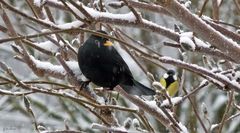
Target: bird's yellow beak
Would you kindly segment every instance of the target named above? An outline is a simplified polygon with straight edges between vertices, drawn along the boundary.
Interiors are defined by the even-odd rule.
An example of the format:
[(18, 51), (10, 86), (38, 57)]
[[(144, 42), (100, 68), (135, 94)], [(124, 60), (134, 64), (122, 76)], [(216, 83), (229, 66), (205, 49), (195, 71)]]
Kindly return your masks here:
[(110, 41), (106, 41), (104, 44), (104, 46), (112, 46), (114, 44)]

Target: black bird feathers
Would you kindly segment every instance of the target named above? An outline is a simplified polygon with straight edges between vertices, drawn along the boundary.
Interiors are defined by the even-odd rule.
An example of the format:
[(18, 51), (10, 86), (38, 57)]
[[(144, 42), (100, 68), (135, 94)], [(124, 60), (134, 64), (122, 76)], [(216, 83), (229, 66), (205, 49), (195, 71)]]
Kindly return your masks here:
[[(99, 86), (103, 87), (107, 87), (111, 89), (112, 89), (117, 85), (119, 85), (127, 92), (134, 95), (154, 95), (156, 91), (150, 90), (152, 89), (146, 87), (134, 79), (127, 65), (123, 59), (116, 50), (111, 44), (109, 40), (106, 38), (95, 35), (91, 35), (85, 42), (82, 47), (79, 48), (78, 53), (78, 60), (79, 66), (81, 70), (85, 77), (87, 77), (90, 81)], [(98, 31), (101, 33), (108, 34), (104, 31)]]

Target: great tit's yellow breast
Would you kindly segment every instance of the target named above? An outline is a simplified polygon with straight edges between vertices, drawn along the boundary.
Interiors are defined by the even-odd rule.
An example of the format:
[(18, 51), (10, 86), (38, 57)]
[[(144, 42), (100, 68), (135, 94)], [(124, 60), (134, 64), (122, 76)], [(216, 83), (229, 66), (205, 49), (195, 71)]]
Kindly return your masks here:
[(166, 84), (166, 80), (162, 77), (160, 80), (161, 85), (165, 88), (166, 88), (167, 82)]
[(168, 86), (167, 91), (172, 98), (176, 93), (177, 93), (179, 85), (178, 81), (177, 80), (175, 81)]

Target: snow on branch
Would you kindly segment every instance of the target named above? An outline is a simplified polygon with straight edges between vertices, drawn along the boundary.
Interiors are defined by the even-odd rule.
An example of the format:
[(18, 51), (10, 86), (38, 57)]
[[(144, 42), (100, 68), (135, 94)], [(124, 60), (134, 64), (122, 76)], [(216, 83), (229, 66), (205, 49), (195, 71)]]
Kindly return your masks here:
[[(90, 15), (93, 20), (92, 21), (100, 22), (118, 25), (127, 26), (131, 26), (154, 32), (158, 33), (167, 37), (175, 41), (178, 41), (179, 39), (179, 35), (171, 30), (152, 22), (143, 18), (141, 18), (141, 21), (136, 22), (136, 16), (131, 12), (130, 12), (126, 14), (115, 14), (107, 12), (101, 12), (88, 7), (83, 5), (82, 3), (76, 3), (79, 5)], [(66, 8), (62, 3), (55, 0), (46, 0), (46, 3), (51, 6), (57, 8), (65, 9), (66, 11)], [(82, 11), (81, 13), (82, 9), (81, 11), (75, 7), (73, 7), (74, 12), (81, 17), (84, 18), (86, 17)], [(69, 24), (63, 24), (68, 26), (65, 27), (61, 25), (56, 25), (55, 23), (54, 27), (62, 28), (71, 27), (75, 27), (77, 27), (73, 25), (71, 26), (71, 22), (73, 24), (71, 21)], [(72, 7), (72, 5), (68, 4), (69, 7)], [(131, 5), (132, 2), (127, 2)], [(76, 23), (77, 23), (77, 21), (73, 22)], [(79, 21), (78, 25), (80, 23)]]
[(179, 42), (181, 46), (184, 50), (191, 51), (195, 51), (197, 49), (210, 49), (210, 45), (205, 43), (204, 42), (193, 35), (193, 32), (183, 32), (181, 33), (180, 34), (180, 38)]
[[(46, 61), (41, 61), (34, 58), (36, 57), (30, 56), (30, 58), (33, 62), (37, 69), (39, 69), (39, 71), (44, 71), (44, 73), (54, 77), (60, 78), (64, 78), (66, 76), (66, 72), (62, 65), (55, 65), (51, 63)], [(81, 74), (82, 76), (80, 69), (79, 71), (78, 63), (75, 61), (68, 61), (66, 62), (67, 64), (78, 78), (79, 79), (81, 79)]]
[(228, 38), (219, 32), (217, 31), (209, 25), (208, 25), (201, 19), (196, 15), (192, 14), (190, 11), (180, 4), (177, 0), (173, 0), (170, 2), (163, 1), (159, 0), (156, 1), (173, 15), (173, 16), (184, 24), (191, 29), (198, 35), (206, 41), (210, 43), (212, 45), (216, 47), (222, 51), (227, 55), (233, 59), (234, 59), (234, 61), (238, 63), (240, 62), (239, 57), (240, 59), (240, 48), (239, 44)]
[(192, 39), (193, 37), (193, 33), (191, 32), (189, 33), (181, 33), (180, 36), (180, 41), (179, 41), (183, 49), (194, 51), (195, 51), (196, 46)]
[(120, 86), (116, 86), (115, 89), (118, 92), (126, 98), (132, 102), (140, 108), (147, 112), (148, 113), (154, 116), (160, 122), (167, 127), (171, 128), (170, 129), (170, 131), (177, 132), (182, 131), (182, 130), (175, 120), (166, 109), (162, 108), (159, 108), (156, 103), (156, 101), (144, 101), (137, 97), (133, 96), (130, 95), (125, 92)]
[[(161, 63), (163, 63), (172, 64), (185, 69), (191, 71), (204, 77), (210, 77), (207, 79), (214, 83), (216, 83), (222, 87), (224, 87), (222, 88), (228, 87), (237, 91), (240, 92), (240, 87), (239, 83), (234, 80), (231, 80), (224, 75), (218, 74), (216, 74), (210, 71), (205, 68), (199, 66), (195, 64), (192, 64), (186, 63), (182, 61), (169, 57), (165, 56), (159, 57), (161, 56), (153, 55), (148, 57), (144, 57), (144, 55), (142, 55), (140, 56), (148, 60), (157, 64), (160, 62)], [(156, 61), (152, 60), (153, 57)]]

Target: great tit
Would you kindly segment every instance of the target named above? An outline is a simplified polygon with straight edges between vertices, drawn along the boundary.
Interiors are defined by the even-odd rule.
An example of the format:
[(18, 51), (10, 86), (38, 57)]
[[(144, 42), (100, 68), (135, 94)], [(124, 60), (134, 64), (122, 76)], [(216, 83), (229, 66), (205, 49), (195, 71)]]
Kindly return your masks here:
[(177, 77), (177, 76), (174, 70), (168, 70), (167, 73), (166, 73), (160, 78), (160, 82), (163, 87), (165, 88), (169, 95), (169, 96), (173, 97), (177, 92), (178, 91), (179, 83)]

